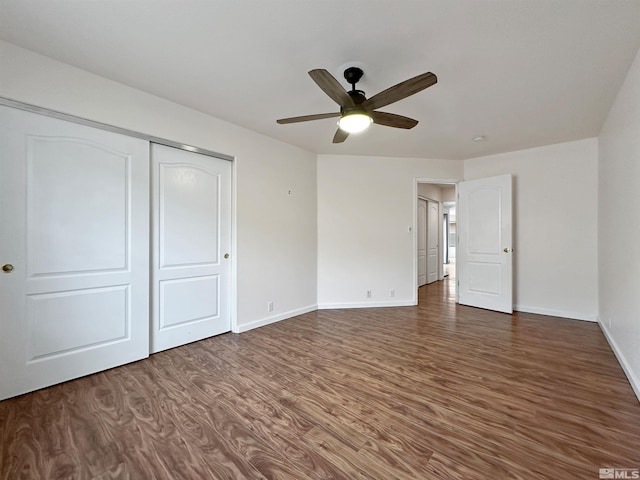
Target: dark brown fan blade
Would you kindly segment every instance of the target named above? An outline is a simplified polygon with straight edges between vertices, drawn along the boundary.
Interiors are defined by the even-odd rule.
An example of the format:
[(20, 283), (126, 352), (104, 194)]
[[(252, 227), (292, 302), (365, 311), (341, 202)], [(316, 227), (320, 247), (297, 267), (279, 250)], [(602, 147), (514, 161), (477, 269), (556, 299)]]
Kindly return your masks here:
[(398, 101), (421, 91), (437, 83), (437, 76), (430, 72), (428, 72), (400, 83), (385, 90), (364, 101), (361, 105), (368, 110), (374, 110)]
[(373, 119), (373, 122), (377, 124), (397, 128), (410, 129), (414, 127), (418, 124), (417, 120), (407, 117), (395, 114), (383, 112), (371, 112), (370, 114)]
[(339, 128), (338, 129), (333, 138), (333, 143), (341, 143), (345, 141), (348, 137), (349, 133)]
[(317, 114), (302, 116), (279, 119), (277, 121), (278, 124), (284, 124), (302, 122), (323, 119), (327, 118), (338, 117), (341, 115), (340, 112)]
[(341, 107), (353, 107), (355, 104), (352, 98), (340, 83), (325, 69), (315, 69), (308, 72), (311, 77), (320, 88)]

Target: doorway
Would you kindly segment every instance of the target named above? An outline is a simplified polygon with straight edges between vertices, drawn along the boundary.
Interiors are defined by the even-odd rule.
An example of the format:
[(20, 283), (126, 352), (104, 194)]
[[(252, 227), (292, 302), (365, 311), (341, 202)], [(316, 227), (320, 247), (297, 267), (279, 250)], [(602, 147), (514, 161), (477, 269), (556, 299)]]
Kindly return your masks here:
[[(513, 312), (512, 178), (509, 173), (500, 176), (462, 181), (451, 181), (416, 179), (415, 198), (420, 195), (439, 198), (441, 208), (445, 202), (456, 202), (456, 233), (452, 232), (451, 215), (448, 211), (449, 231), (449, 265), (451, 265), (451, 248), (455, 248), (455, 268), (448, 267), (449, 275), (454, 274), (455, 300), (461, 304), (508, 313)], [(413, 254), (415, 261), (414, 279), (417, 293), (417, 241), (415, 241)], [(439, 280), (444, 279), (445, 265), (444, 261), (440, 261), (441, 270)], [(445, 229), (441, 220), (440, 225), (440, 242), (442, 242)], [(439, 254), (444, 258), (444, 251), (441, 247)]]
[[(416, 199), (416, 277), (417, 288), (425, 287), (433, 282), (455, 279), (455, 231), (456, 181), (417, 180)], [(428, 262), (430, 256), (434, 266), (429, 270)]]

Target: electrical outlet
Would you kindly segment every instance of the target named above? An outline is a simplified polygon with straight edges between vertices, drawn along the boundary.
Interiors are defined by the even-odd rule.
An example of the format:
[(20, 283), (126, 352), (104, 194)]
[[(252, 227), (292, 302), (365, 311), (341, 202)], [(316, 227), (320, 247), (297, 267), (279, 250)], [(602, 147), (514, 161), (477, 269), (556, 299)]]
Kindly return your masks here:
[(267, 310), (268, 312), (272, 312), (274, 310), (274, 306), (273, 301), (269, 301), (267, 306)]
[(367, 298), (371, 298), (372, 296), (372, 292), (371, 290), (367, 290), (366, 292), (366, 296)]
[(391, 289), (389, 293), (390, 298), (391, 297), (395, 297), (395, 290), (393, 289)]

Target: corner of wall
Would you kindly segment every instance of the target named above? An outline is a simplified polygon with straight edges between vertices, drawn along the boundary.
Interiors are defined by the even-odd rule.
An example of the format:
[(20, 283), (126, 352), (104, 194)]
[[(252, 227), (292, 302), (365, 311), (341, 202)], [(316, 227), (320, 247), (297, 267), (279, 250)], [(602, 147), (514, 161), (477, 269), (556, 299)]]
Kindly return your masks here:
[(624, 355), (618, 345), (612, 333), (604, 323), (598, 320), (598, 323), (609, 345), (625, 374), (638, 400), (640, 401), (640, 377), (634, 372), (633, 368)]

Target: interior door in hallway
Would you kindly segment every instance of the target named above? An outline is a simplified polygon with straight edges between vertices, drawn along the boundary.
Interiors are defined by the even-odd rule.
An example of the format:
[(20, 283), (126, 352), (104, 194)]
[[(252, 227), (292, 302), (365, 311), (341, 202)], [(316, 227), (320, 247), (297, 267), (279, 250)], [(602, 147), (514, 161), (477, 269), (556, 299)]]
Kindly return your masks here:
[(438, 202), (428, 201), (427, 206), (427, 284), (434, 282), (438, 280), (438, 262), (439, 254), (438, 250), (439, 224), (439, 206)]
[(152, 143), (151, 153), (152, 187), (152, 280), (151, 353), (230, 331), (231, 219), (231, 162), (213, 157)]
[(510, 174), (462, 182), (458, 184), (458, 197), (457, 223), (459, 243), (457, 250), (458, 276), (459, 286), (458, 290), (459, 302), (463, 304), (508, 313), (513, 313), (512, 284), (512, 180)]
[(0, 400), (146, 357), (149, 343), (149, 179), (148, 142), (142, 140), (8, 107), (0, 107), (0, 259), (3, 268), (0, 277)]
[(427, 246), (428, 242), (427, 233), (427, 219), (428, 203), (426, 199), (418, 198), (417, 215), (417, 225), (418, 229), (417, 234), (417, 241), (418, 287), (422, 286), (427, 284)]

